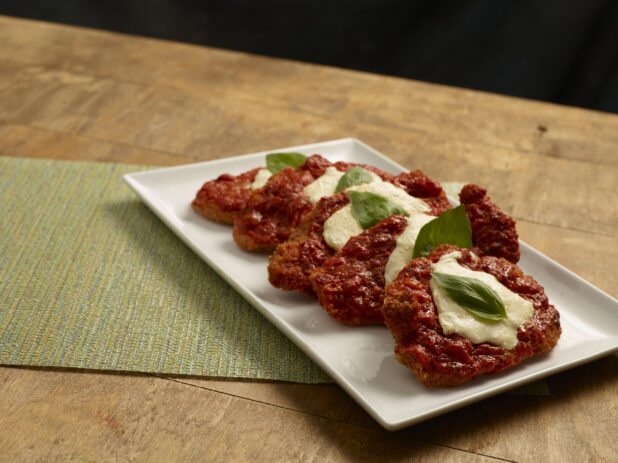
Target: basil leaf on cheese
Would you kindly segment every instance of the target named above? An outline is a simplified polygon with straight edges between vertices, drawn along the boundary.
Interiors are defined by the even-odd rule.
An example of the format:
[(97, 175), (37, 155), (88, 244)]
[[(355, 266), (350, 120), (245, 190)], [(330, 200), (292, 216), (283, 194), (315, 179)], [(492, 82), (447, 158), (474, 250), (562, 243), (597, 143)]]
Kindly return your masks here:
[(389, 199), (371, 192), (366, 192), (350, 191), (346, 193), (350, 200), (353, 215), (361, 227), (365, 230), (376, 224), (385, 218), (395, 215), (403, 215), (408, 216), (408, 213), (399, 205)]
[(463, 308), (475, 316), (483, 320), (493, 322), (508, 318), (506, 312), (503, 301), (497, 293), (489, 286), (479, 279), (459, 276), (436, 272), (432, 272), (431, 275), (436, 284), (445, 291), (450, 298)]
[(346, 188), (364, 183), (370, 183), (373, 179), (369, 173), (363, 168), (359, 166), (355, 166), (349, 170), (340, 178), (335, 190), (335, 193), (338, 193)]
[(296, 168), (302, 165), (307, 160), (306, 156), (300, 153), (292, 152), (287, 153), (272, 153), (267, 155), (266, 158), (267, 169), (272, 173), (276, 173), (280, 170), (286, 167), (292, 167)]
[(451, 244), (461, 248), (471, 249), (472, 245), (472, 234), (470, 222), (466, 214), (464, 206), (461, 205), (444, 212), (436, 219), (429, 222), (421, 228), (417, 237), (414, 248), (412, 258), (424, 256), (428, 256), (432, 249), (441, 244)]

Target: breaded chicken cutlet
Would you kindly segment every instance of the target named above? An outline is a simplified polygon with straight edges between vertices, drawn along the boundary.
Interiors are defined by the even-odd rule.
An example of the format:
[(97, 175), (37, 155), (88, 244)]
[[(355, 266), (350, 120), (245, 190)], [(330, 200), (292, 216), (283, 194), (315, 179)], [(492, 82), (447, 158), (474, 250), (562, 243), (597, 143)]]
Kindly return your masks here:
[[(493, 374), (518, 364), (525, 359), (550, 350), (556, 345), (561, 333), (559, 314), (553, 305), (549, 303), (543, 288), (532, 277), (524, 275), (518, 267), (505, 259), (490, 256), (476, 257), (467, 249), (460, 249), (450, 245), (441, 245), (433, 250), (427, 258), (421, 257), (410, 262), (387, 288), (382, 313), (396, 343), (395, 352), (397, 360), (411, 369), (424, 386), (455, 386), (483, 374)], [(437, 308), (435, 288), (430, 284), (436, 263), (449, 258), (454, 259), (458, 265), (466, 269), (491, 275), (501, 285), (531, 306), (529, 317), (518, 326), (511, 326), (513, 338), (510, 345), (503, 345), (502, 341), (475, 342), (454, 331), (447, 334), (443, 324), (449, 320)], [(489, 333), (493, 336), (492, 330), (503, 329), (494, 322), (487, 322)], [(508, 318), (516, 319), (519, 315), (509, 313), (507, 309)]]
[(251, 186), (261, 168), (256, 168), (239, 175), (223, 174), (213, 180), (208, 181), (200, 188), (191, 204), (192, 209), (211, 220), (223, 223), (232, 224), (235, 215), (244, 209), (252, 193)]

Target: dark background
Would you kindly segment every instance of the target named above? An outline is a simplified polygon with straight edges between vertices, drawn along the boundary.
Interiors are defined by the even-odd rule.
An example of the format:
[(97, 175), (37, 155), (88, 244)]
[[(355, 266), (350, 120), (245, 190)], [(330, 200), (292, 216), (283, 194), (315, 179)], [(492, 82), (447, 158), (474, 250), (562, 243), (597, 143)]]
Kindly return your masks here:
[(467, 1), (445, 0), (382, 0), (329, 1), (319, 0), (201, 0), (110, 0), (106, 1), (68, 0), (0, 0), (0, 14), (18, 16), (193, 43), (398, 76), (618, 113), (618, 0), (483, 0)]

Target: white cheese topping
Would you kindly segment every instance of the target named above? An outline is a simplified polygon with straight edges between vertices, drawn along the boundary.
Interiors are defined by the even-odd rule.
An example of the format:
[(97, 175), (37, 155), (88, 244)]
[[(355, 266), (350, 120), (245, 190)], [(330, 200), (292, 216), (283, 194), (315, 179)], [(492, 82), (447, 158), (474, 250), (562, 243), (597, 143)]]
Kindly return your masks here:
[[(325, 173), (304, 188), (303, 192), (308, 195), (312, 204), (316, 204), (322, 197), (328, 197), (334, 195), (335, 191), (340, 179), (347, 172), (342, 172), (331, 166), (326, 169)], [(382, 181), (378, 175), (372, 172), (367, 171), (371, 177), (373, 182), (378, 181)]]
[(337, 250), (341, 249), (351, 237), (361, 234), (364, 231), (352, 213), (351, 206), (348, 204), (334, 213), (324, 222), (323, 235), (325, 241), (332, 249)]
[(513, 349), (517, 344), (517, 331), (519, 326), (532, 318), (534, 311), (533, 304), (507, 288), (497, 281), (495, 277), (485, 272), (473, 271), (458, 264), (457, 259), (463, 255), (457, 251), (442, 256), (438, 262), (431, 265), (432, 271), (454, 275), (479, 279), (496, 291), (503, 301), (508, 318), (493, 322), (483, 321), (475, 317), (456, 303), (437, 285), (433, 279), (430, 282), (433, 298), (438, 311), (438, 317), (444, 334), (456, 333), (468, 339), (475, 344), (487, 342), (500, 346), (506, 349)]
[(397, 240), (395, 249), (390, 255), (385, 268), (385, 284), (387, 285), (395, 279), (403, 268), (411, 261), (416, 240), (421, 228), (427, 223), (437, 218), (437, 217), (425, 214), (418, 214), (408, 218), (408, 224), (403, 232)]
[(334, 167), (332, 165), (326, 169), (325, 173), (306, 186), (303, 190), (304, 193), (308, 195), (312, 204), (316, 204), (322, 197), (332, 196), (340, 179), (345, 173), (340, 171)]
[[(332, 216), (327, 219), (324, 225), (323, 235), (326, 242), (333, 249), (338, 250), (342, 248), (351, 237), (361, 234), (363, 230), (354, 217), (352, 213), (352, 209), (350, 203), (334, 213)], [(430, 207), (423, 201), (407, 194), (407, 192), (389, 182), (385, 182), (380, 179), (370, 183), (357, 185), (350, 187), (345, 191), (355, 191), (370, 192), (387, 198), (400, 206), (411, 216), (429, 211)]]
[(260, 169), (257, 173), (255, 178), (251, 185), (251, 190), (256, 190), (264, 186), (272, 175), (272, 174), (268, 169), (264, 168), (265, 169)]
[(465, 185), (465, 183), (459, 182), (442, 182), (441, 185), (447, 197), (451, 198), (458, 201), (459, 195), (461, 191)]

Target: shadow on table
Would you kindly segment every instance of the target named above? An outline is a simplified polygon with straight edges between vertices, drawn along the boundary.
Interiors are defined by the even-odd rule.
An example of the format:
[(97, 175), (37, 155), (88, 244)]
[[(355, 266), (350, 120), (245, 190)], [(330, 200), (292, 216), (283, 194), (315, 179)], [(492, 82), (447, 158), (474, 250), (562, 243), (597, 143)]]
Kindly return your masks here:
[[(551, 390), (551, 396), (515, 395), (502, 394), (435, 418), (400, 431), (390, 432), (383, 429), (350, 400), (346, 402), (339, 394), (345, 394), (341, 390), (331, 394), (335, 398), (343, 400), (341, 406), (329, 409), (323, 416), (328, 419), (318, 420), (318, 429), (325, 439), (331, 440), (338, 451), (352, 461), (373, 456), (381, 461), (399, 461), (403, 458), (410, 459), (431, 445), (461, 450), (475, 454), (493, 456), (499, 458), (514, 458), (515, 453), (530, 450), (523, 442), (528, 441), (533, 445), (546, 445), (535, 450), (537, 456), (542, 455), (552, 442), (552, 434), (573, 435), (574, 452), (570, 456), (574, 457), (587, 450), (579, 444), (587, 429), (599, 428), (587, 422), (597, 421), (611, 412), (612, 403), (599, 402), (599, 395), (590, 395), (597, 391), (607, 391), (606, 398), (610, 396), (618, 379), (618, 356), (611, 355), (604, 358), (548, 378)], [(302, 408), (306, 399), (302, 389), (297, 390), (281, 388), (281, 392)], [(581, 419), (577, 423), (561, 420), (561, 416), (577, 416)], [(569, 456), (570, 449), (564, 449), (564, 456)], [(505, 429), (510, 430), (508, 435), (504, 434)]]

